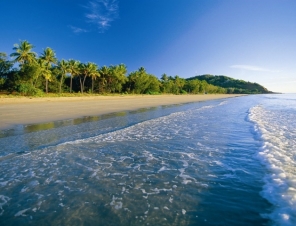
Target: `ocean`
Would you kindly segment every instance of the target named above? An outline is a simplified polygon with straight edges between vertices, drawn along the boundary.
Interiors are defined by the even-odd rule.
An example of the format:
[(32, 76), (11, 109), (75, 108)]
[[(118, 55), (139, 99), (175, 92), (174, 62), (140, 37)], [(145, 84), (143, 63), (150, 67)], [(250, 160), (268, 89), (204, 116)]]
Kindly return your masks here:
[(26, 126), (20, 125), (0, 133), (0, 225), (235, 225), (296, 225), (296, 95), (288, 94), (252, 95), (227, 99), (166, 106), (128, 111), (94, 117), (90, 117)]

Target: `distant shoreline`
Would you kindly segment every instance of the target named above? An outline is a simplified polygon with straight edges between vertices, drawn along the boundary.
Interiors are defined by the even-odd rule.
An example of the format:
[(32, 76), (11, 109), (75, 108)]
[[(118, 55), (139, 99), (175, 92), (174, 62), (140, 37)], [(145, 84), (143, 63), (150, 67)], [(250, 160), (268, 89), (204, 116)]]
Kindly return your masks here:
[(138, 95), (116, 96), (103, 96), (69, 97), (42, 97), (44, 98), (24, 97), (0, 98), (0, 130), (4, 130), (12, 128), (17, 125), (26, 125), (50, 122), (54, 121), (72, 119), (87, 116), (95, 116), (123, 111), (166, 105), (178, 104), (203, 101), (243, 96), (239, 94), (209, 94), (207, 95)]

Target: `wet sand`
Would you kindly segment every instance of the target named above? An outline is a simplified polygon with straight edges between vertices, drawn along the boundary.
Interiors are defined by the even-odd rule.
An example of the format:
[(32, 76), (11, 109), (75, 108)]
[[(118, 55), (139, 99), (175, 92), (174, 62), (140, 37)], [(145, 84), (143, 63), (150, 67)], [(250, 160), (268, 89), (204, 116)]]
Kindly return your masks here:
[(56, 97), (30, 98), (26, 97), (16, 98), (0, 98), (0, 130), (8, 129), (20, 124), (24, 125), (42, 123), (83, 117), (86, 116), (94, 116), (129, 110), (133, 110), (164, 105), (168, 105), (186, 103), (234, 97), (241, 95), (220, 94), (215, 95), (157, 95), (153, 96), (147, 95), (109, 96), (77, 97)]

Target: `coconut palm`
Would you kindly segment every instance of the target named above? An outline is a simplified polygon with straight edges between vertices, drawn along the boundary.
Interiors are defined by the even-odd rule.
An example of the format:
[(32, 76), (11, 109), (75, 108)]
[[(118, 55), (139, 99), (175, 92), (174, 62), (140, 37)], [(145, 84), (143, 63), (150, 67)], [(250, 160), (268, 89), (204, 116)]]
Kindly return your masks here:
[(175, 90), (175, 94), (180, 94), (180, 93), (182, 90), (183, 86), (184, 86), (186, 81), (184, 80), (186, 79), (180, 78), (177, 74), (174, 78)]
[(95, 67), (96, 65), (96, 70), (92, 70), (90, 74), (90, 76), (92, 79), (92, 94), (94, 91), (94, 80), (96, 80), (96, 78), (100, 77), (100, 74), (98, 70), (98, 66), (96, 64)]
[(98, 73), (98, 66), (94, 63), (89, 62), (85, 64), (83, 63), (80, 64), (80, 72), (81, 76), (79, 77), (81, 89), (81, 93), (85, 92), (84, 91), (84, 86), (86, 78), (87, 77), (89, 76), (90, 77)]
[(146, 69), (145, 68), (141, 66), (138, 70), (138, 71), (142, 73), (146, 73)]
[[(47, 82), (49, 80), (50, 82), (51, 80), (51, 72), (48, 68), (47, 63), (44, 59), (39, 58), (37, 61), (38, 68), (39, 70), (39, 74), (46, 79)], [(46, 91), (47, 89), (47, 83), (46, 84)]]
[[(44, 60), (45, 61), (47, 65), (47, 66), (48, 71), (51, 67), (53, 63), (54, 65), (57, 61), (57, 58), (56, 58), (54, 50), (50, 49), (52, 48), (47, 47), (43, 52), (44, 53), (42, 53), (40, 58)], [(48, 81), (50, 80), (51, 74), (50, 75), (50, 76), (45, 77), (46, 81), (46, 93), (48, 93)]]
[(112, 92), (119, 91), (117, 92), (121, 92), (122, 88), (122, 86), (127, 80), (126, 74), (127, 72), (127, 67), (123, 64), (118, 64), (120, 65), (112, 66), (111, 69), (111, 75), (109, 81), (109, 87)]
[(68, 65), (68, 72), (69, 72), (71, 77), (70, 78), (70, 94), (72, 91), (72, 81), (73, 77), (79, 74), (79, 68), (80, 62), (72, 59), (73, 60), (69, 60)]
[(62, 91), (62, 85), (63, 79), (69, 71), (69, 67), (68, 62), (62, 59), (62, 60), (58, 62), (58, 66), (57, 66), (61, 74), (60, 85), (59, 89), (59, 93), (63, 92)]
[(150, 84), (149, 79), (150, 81), (150, 77), (147, 73), (145, 69), (146, 68), (140, 67), (137, 71), (130, 73), (128, 77), (129, 81), (130, 91), (131, 93), (131, 91), (138, 94), (142, 94), (146, 91)]
[(161, 77), (161, 79), (163, 82), (167, 82), (169, 80), (168, 76), (164, 73)]
[(25, 40), (26, 41), (21, 41), (20, 44), (15, 44), (13, 50), (17, 51), (9, 55), (12, 57), (15, 57), (14, 62), (19, 62), (21, 66), (24, 64), (30, 64), (36, 62), (36, 58), (37, 54), (34, 52), (32, 52), (32, 49), (35, 47), (27, 41)]
[(114, 69), (116, 76), (119, 80), (126, 80), (126, 77), (127, 69), (126, 65), (122, 64), (120, 64), (116, 66), (115, 65)]
[(101, 85), (102, 91), (104, 94), (104, 90), (107, 80), (108, 76), (109, 76), (111, 71), (109, 67), (105, 66), (104, 66), (100, 68), (99, 71), (101, 79), (100, 79), (101, 81)]

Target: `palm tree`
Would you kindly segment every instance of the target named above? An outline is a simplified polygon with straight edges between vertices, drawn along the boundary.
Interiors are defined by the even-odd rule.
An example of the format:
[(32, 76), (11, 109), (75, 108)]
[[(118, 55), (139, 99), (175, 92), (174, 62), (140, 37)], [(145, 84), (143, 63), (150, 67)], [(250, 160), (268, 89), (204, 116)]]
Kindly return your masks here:
[[(89, 77), (93, 76), (97, 74), (98, 66), (94, 63), (89, 62), (86, 64), (80, 64), (80, 70), (81, 76), (79, 77), (80, 81), (81, 89), (81, 93), (85, 92), (84, 91), (84, 86), (86, 78), (86, 77), (90, 76)], [(82, 78), (83, 76), (83, 80)]]
[[(43, 52), (41, 56), (41, 60), (42, 59), (46, 62), (47, 66), (48, 71), (51, 67), (53, 63), (54, 65), (57, 61), (57, 57), (56, 59), (55, 53), (51, 48), (47, 47)], [(44, 78), (46, 79), (46, 93), (48, 93), (48, 83), (49, 77)], [(50, 76), (51, 78), (51, 75)]]
[(61, 73), (60, 85), (59, 89), (59, 93), (61, 93), (62, 89), (62, 84), (64, 76), (65, 77), (69, 70), (69, 67), (68, 62), (62, 59), (62, 60), (58, 62), (58, 68)]
[(146, 74), (146, 69), (144, 67), (140, 67), (138, 70), (140, 74)]
[(121, 92), (122, 88), (122, 85), (126, 83), (127, 79), (126, 75), (127, 71), (127, 67), (123, 64), (118, 64), (120, 65), (112, 66), (111, 68), (111, 72), (113, 81), (110, 81), (109, 86), (114, 93), (116, 91)]
[(185, 79), (180, 78), (177, 74), (174, 78), (175, 88), (175, 94), (179, 94), (182, 90), (182, 89), (185, 84)]
[(95, 67), (96, 65), (96, 70), (92, 70), (90, 74), (90, 75), (92, 79), (92, 94), (94, 91), (94, 79), (95, 81), (97, 77), (100, 77), (100, 74), (98, 70), (98, 66), (96, 64)]
[(163, 82), (167, 82), (169, 80), (168, 76), (164, 73), (161, 77), (161, 79)]
[(119, 80), (126, 80), (126, 77), (127, 69), (126, 65), (122, 64), (120, 64), (116, 66), (115, 67), (116, 76), (119, 78), (122, 78)]
[(21, 66), (24, 64), (30, 64), (36, 62), (36, 58), (37, 54), (34, 52), (32, 52), (32, 49), (35, 47), (27, 41), (25, 40), (26, 41), (21, 41), (20, 44), (15, 44), (13, 50), (17, 51), (9, 55), (12, 57), (15, 57), (14, 62), (19, 62)]
[(106, 67), (108, 66), (104, 66), (99, 69), (100, 76), (101, 74), (100, 78), (101, 76), (101, 81), (102, 93), (104, 93), (104, 88), (106, 84), (107, 80), (105, 79), (109, 76), (110, 72), (110, 68)]
[(69, 60), (68, 64), (69, 68), (68, 66), (68, 72), (69, 72), (71, 76), (70, 79), (70, 94), (72, 91), (72, 78), (77, 75), (79, 74), (79, 68), (80, 62), (72, 59), (73, 60)]
[[(47, 63), (44, 59), (39, 58), (37, 62), (38, 68), (39, 70), (39, 74), (45, 78), (47, 80), (45, 81), (50, 80), (51, 80), (51, 72), (48, 68)], [(47, 87), (46, 85), (46, 89), (47, 91)]]
[(167, 93), (168, 89), (167, 90), (168, 86), (167, 88), (169, 81), (169, 77), (164, 73), (161, 77), (161, 84), (160, 84), (162, 92), (165, 93)]

